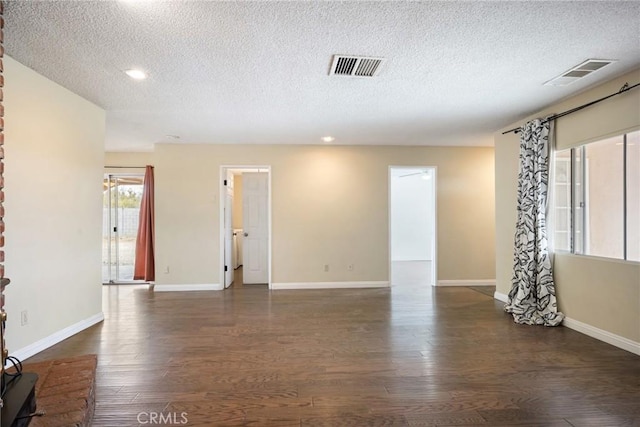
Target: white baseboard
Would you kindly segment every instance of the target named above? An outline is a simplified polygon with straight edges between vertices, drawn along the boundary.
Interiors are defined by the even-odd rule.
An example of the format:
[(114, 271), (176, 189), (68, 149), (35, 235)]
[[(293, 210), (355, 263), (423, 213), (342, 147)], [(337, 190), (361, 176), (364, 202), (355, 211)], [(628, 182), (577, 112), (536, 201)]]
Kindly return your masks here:
[[(568, 317), (565, 317), (562, 323), (563, 326), (604, 342), (635, 354), (640, 355), (640, 343), (631, 340), (585, 323)], [(494, 293), (494, 299), (507, 303), (508, 301), (508, 295), (497, 292)]]
[(101, 312), (97, 314), (54, 333), (23, 348), (11, 353), (10, 355), (15, 357), (22, 361), (68, 338), (104, 320), (104, 314)]
[(567, 317), (565, 317), (562, 324), (566, 327), (617, 347), (640, 356), (640, 343), (598, 328), (580, 321)]
[(223, 290), (223, 287), (219, 284), (186, 284), (182, 285), (172, 284), (156, 284), (152, 287), (154, 292), (165, 292), (188, 291), (214, 291)]
[(461, 286), (465, 287), (472, 286), (495, 286), (496, 282), (495, 279), (483, 279), (479, 280), (437, 280), (437, 286), (445, 286), (449, 287), (454, 286)]
[(494, 299), (498, 300), (502, 302), (507, 303), (508, 301), (508, 295), (506, 294), (501, 293), (497, 291), (495, 291), (494, 294)]
[(361, 288), (382, 288), (389, 287), (389, 281), (347, 281), (343, 282), (307, 282), (285, 283), (271, 283), (271, 289), (276, 290), (303, 289), (338, 289)]

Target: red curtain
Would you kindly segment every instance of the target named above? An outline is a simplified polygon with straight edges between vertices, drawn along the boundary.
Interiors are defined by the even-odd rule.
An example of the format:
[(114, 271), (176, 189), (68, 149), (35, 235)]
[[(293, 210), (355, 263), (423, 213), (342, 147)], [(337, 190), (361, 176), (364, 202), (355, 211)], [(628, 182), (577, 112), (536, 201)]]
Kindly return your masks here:
[(144, 183), (139, 218), (139, 224), (136, 242), (136, 247), (134, 271), (134, 280), (155, 281), (154, 246), (154, 189), (153, 166), (146, 165)]

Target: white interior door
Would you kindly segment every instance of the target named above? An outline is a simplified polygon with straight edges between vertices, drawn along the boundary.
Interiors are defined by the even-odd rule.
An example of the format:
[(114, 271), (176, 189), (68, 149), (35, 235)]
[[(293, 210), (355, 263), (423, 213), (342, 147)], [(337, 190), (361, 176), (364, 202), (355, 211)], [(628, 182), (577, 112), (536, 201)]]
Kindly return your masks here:
[(233, 178), (233, 174), (231, 171), (227, 171), (227, 175), (224, 198), (224, 216), (223, 214), (224, 228), (224, 287), (227, 288), (233, 283), (233, 233), (233, 189), (234, 185)]
[(233, 190), (228, 188), (227, 189), (224, 212), (224, 248), (225, 282), (224, 287), (227, 288), (232, 284), (234, 275), (233, 248), (233, 238), (232, 217), (233, 195)]
[(260, 172), (246, 172), (242, 174), (243, 180), (243, 229), (244, 233), (243, 250), (243, 284), (268, 284), (268, 173)]

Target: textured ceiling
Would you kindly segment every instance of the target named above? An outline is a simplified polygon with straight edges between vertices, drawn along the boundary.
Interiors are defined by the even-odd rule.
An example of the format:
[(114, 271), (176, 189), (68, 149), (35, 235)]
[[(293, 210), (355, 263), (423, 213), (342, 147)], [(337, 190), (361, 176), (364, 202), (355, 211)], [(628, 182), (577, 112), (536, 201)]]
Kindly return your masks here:
[[(319, 144), (321, 135), (334, 135), (336, 144), (461, 145), (492, 145), (492, 132), (572, 94), (640, 66), (640, 2), (533, 2), (250, 2), (148, 1), (5, 1), (6, 52), (15, 59), (107, 110), (106, 150), (150, 150), (157, 142), (280, 144)], [(327, 75), (333, 54), (380, 56), (387, 59), (378, 77), (367, 79)], [(620, 61), (566, 87), (543, 86), (544, 82), (589, 58), (616, 59)], [(147, 70), (150, 78), (141, 82), (133, 81), (122, 72), (134, 66)]]

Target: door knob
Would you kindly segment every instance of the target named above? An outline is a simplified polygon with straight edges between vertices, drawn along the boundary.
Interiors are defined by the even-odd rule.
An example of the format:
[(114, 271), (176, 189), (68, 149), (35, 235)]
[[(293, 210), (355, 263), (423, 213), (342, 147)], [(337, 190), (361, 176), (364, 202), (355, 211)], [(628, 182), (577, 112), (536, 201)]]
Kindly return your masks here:
[(248, 237), (248, 233), (246, 232), (243, 233), (244, 237)]

